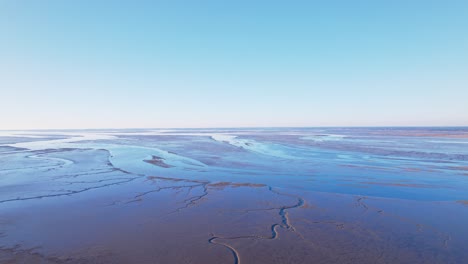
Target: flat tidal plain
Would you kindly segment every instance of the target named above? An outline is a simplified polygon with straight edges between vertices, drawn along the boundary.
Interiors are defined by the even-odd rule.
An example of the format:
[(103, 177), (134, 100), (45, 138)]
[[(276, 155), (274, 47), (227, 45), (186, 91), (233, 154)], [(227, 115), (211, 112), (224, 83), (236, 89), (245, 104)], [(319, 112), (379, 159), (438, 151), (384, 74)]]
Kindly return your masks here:
[(229, 264), (268, 263), (468, 263), (468, 128), (342, 128), (166, 129), (34, 131), (0, 131), (0, 263), (225, 263)]

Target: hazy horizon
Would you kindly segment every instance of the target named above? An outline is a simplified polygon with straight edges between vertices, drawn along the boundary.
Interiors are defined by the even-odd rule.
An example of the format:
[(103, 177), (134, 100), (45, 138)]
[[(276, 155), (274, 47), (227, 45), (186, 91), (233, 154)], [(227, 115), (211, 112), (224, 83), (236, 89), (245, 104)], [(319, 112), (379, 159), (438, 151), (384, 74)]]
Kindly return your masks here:
[(468, 126), (461, 125), (459, 126), (387, 126), (384, 125), (380, 126), (256, 126), (218, 127), (112, 127), (90, 128), (48, 128), (36, 129), (32, 128), (20, 129), (0, 129), (0, 131), (61, 131), (98, 130), (104, 130), (102, 131), (111, 130), (185, 130), (222, 129), (220, 130), (229, 129), (315, 129), (338, 128), (357, 128), (381, 129), (388, 128), (412, 128), (416, 129), (421, 128), (431, 129), (429, 128), (439, 129), (456, 128), (454, 129), (462, 128), (460, 129), (468, 128)]

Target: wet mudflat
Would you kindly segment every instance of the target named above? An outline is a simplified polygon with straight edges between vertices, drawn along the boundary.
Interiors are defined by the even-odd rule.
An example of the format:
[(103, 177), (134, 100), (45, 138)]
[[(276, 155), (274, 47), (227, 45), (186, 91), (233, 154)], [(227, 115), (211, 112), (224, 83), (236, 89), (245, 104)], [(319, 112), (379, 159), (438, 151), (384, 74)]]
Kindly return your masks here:
[(212, 129), (80, 131), (12, 131), (0, 133), (0, 263), (468, 263), (466, 245), (468, 241), (468, 128), (353, 128), (295, 129)]

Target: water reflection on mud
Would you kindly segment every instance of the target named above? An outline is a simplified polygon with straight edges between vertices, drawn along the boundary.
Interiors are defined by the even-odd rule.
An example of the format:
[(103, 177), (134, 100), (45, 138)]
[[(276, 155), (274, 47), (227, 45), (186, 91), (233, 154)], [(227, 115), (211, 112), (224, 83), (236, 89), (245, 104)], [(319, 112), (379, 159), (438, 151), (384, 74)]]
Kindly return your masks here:
[(467, 263), (468, 180), (466, 173), (468, 166), (468, 130), (461, 128), (345, 128), (305, 129), (254, 129), (164, 130), (8, 132), (0, 132), (0, 263), (346, 263)]

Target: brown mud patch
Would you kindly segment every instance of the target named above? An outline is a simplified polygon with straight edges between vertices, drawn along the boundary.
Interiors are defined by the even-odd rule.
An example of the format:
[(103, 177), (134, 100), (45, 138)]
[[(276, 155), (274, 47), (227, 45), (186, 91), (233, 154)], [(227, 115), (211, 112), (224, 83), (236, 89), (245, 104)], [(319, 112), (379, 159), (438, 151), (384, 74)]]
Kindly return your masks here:
[(164, 168), (169, 168), (174, 167), (164, 162), (165, 159), (161, 157), (153, 155), (151, 159), (147, 160), (143, 160), (143, 161), (153, 165), (158, 166)]

